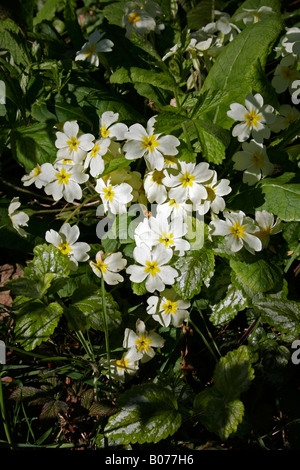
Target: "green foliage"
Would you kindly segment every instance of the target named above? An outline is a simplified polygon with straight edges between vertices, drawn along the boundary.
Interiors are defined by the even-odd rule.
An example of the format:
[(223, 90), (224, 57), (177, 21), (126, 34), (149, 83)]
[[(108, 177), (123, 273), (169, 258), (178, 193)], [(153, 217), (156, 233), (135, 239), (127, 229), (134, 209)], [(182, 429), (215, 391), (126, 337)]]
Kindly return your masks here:
[(175, 433), (180, 426), (181, 422), (181, 415), (178, 411), (178, 405), (175, 397), (169, 389), (163, 388), (159, 385), (151, 383), (133, 387), (122, 395), (119, 399), (117, 404), (121, 411), (110, 417), (108, 423), (105, 428), (105, 437), (116, 440), (123, 444), (134, 443), (144, 444), (145, 443), (156, 443)]
[(214, 384), (210, 387), (205, 389), (196, 396), (194, 402), (194, 415), (200, 419), (210, 431), (219, 435), (221, 439), (228, 439), (228, 437), (236, 432), (243, 419), (245, 408), (243, 403), (240, 399), (240, 395), (248, 389), (254, 377), (254, 371), (251, 364), (247, 347), (241, 346), (237, 349), (229, 352), (220, 360), (215, 369), (214, 376)]

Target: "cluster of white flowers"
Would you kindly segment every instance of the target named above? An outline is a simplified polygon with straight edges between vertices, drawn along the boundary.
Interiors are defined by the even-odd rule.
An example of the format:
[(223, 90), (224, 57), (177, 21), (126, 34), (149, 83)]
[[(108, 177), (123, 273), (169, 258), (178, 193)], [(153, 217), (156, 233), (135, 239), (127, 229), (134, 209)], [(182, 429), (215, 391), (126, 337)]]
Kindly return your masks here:
[[(64, 222), (59, 231), (49, 229), (44, 238), (69, 259), (71, 268), (77, 270), (79, 262), (88, 262), (93, 273), (111, 287), (124, 281), (124, 271), (132, 283), (141, 285), (146, 293), (152, 294), (147, 299), (146, 314), (162, 327), (181, 327), (189, 318), (190, 302), (180, 298), (173, 287), (179, 274), (172, 262), (191, 250), (189, 223), (195, 213), (197, 217), (210, 216), (209, 237), (222, 236), (227, 249), (235, 253), (244, 248), (253, 254), (267, 247), (271, 236), (281, 230), (281, 221), (266, 211), (256, 211), (254, 220), (242, 211), (231, 211), (226, 208), (225, 198), (232, 190), (229, 180), (220, 178), (207, 162), (187, 162), (180, 158), (180, 140), (172, 135), (164, 135), (156, 131), (156, 115), (150, 118), (145, 127), (139, 123), (129, 126), (120, 122), (118, 113), (106, 111), (99, 118), (99, 127), (97, 135), (82, 132), (76, 120), (68, 121), (56, 130), (56, 157), (54, 162), (38, 165), (22, 178), (24, 186), (34, 185), (56, 201), (63, 200), (76, 207), (86, 189), (102, 202), (96, 209), (96, 215), (120, 216), (128, 213), (129, 204), (139, 199), (155, 205), (155, 213), (145, 211), (141, 221), (136, 225), (132, 237), (135, 243), (130, 264), (120, 251), (110, 252), (98, 251), (94, 260), (90, 260), (88, 243), (78, 241), (80, 234), (78, 226)], [(232, 103), (227, 115), (236, 122), (231, 133), (240, 143), (241, 148), (233, 155), (234, 169), (243, 172), (243, 182), (251, 186), (274, 171), (274, 166), (269, 160), (264, 140), (288, 126), (291, 121), (299, 118), (299, 110), (283, 104), (277, 116), (273, 106), (265, 105), (262, 95), (248, 93), (244, 104)], [(187, 83), (187, 89), (193, 88), (202, 75), (202, 64), (210, 64), (224, 45), (241, 31), (226, 13), (214, 11), (215, 20), (192, 34), (188, 33), (188, 45), (175, 44), (163, 57), (164, 61), (175, 54), (184, 53), (191, 61), (193, 69)], [(110, 375), (117, 380), (124, 381), (127, 374), (135, 374), (140, 364), (150, 361), (155, 355), (155, 349), (164, 347), (164, 339), (153, 330), (147, 331), (145, 323), (138, 318), (135, 330), (125, 328), (123, 344), (124, 353), (120, 359), (112, 359), (109, 365)], [(294, 89), (299, 75), (297, 68), (300, 51), (300, 28), (290, 28), (282, 42), (282, 59), (275, 70), (272, 84), (278, 94)], [(163, 12), (155, 2), (138, 0), (126, 4), (122, 23), (129, 38), (133, 32), (143, 35), (160, 31), (165, 27), (160, 21)], [(112, 51), (113, 43), (103, 37), (103, 33), (93, 32), (76, 56), (75, 61), (87, 60), (94, 66), (99, 66), (99, 53)], [(27, 225), (29, 218), (27, 214), (17, 210), (20, 206), (19, 198), (14, 198), (8, 209), (13, 226), (21, 235), (27, 236), (21, 227)], [(258, 10), (244, 10), (235, 18), (246, 26), (274, 13), (270, 7), (262, 7)], [(113, 159), (119, 157), (128, 160), (128, 167), (109, 172), (108, 166)], [(130, 170), (130, 163), (137, 160), (145, 170), (144, 176)]]

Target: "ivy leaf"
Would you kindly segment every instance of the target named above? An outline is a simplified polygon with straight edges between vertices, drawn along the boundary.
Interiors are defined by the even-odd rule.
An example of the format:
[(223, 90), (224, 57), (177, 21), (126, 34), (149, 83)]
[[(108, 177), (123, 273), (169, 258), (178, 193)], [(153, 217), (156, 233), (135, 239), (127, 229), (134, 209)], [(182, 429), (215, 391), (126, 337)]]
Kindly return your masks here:
[(174, 290), (184, 299), (190, 299), (199, 293), (203, 282), (207, 287), (214, 271), (214, 256), (211, 250), (203, 249), (202, 250), (192, 251), (189, 252), (183, 257), (178, 258), (174, 264), (174, 268), (179, 272), (179, 276), (176, 279), (174, 286)]
[(46, 306), (42, 301), (38, 300), (30, 301), (26, 298), (17, 297), (20, 307), (16, 309), (15, 327), (16, 339), (26, 351), (30, 351), (34, 349), (43, 342), (47, 341), (54, 331), (63, 312), (62, 308), (58, 303), (53, 302)]
[(117, 402), (117, 406), (122, 410), (111, 417), (110, 417), (104, 431), (107, 438), (117, 440), (122, 444), (135, 443), (143, 444), (146, 443), (155, 443), (172, 435), (177, 431), (181, 424), (181, 415), (178, 411), (177, 400), (169, 388), (164, 388), (158, 384), (150, 383), (146, 383), (132, 387), (122, 395)]
[[(69, 311), (72, 313), (72, 308), (79, 310), (84, 317), (89, 327), (99, 331), (104, 331), (103, 309), (102, 298), (102, 291), (95, 286), (90, 285), (81, 287), (75, 291), (72, 297), (72, 303)], [(115, 301), (109, 292), (105, 292), (105, 299), (107, 315), (108, 328), (112, 330), (120, 325), (121, 321), (121, 315), (118, 304)]]

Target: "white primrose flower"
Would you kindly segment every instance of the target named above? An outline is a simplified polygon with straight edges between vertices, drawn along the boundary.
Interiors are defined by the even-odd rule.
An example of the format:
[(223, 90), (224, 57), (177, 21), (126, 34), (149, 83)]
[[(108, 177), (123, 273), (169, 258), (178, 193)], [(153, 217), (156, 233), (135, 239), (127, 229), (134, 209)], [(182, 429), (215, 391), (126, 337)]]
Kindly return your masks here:
[(275, 90), (278, 94), (282, 93), (291, 87), (294, 80), (300, 78), (300, 72), (297, 71), (297, 58), (290, 54), (281, 59), (280, 63), (277, 66), (274, 72), (274, 76), (271, 83)]
[(77, 121), (68, 121), (64, 123), (63, 132), (59, 131), (56, 132), (56, 137), (55, 146), (59, 149), (57, 152), (57, 160), (71, 160), (75, 164), (82, 163), (88, 151), (92, 149), (94, 145), (94, 141), (95, 137), (91, 133), (84, 134), (80, 134), (79, 125), (78, 127)]
[(263, 6), (258, 9), (252, 9), (242, 8), (243, 12), (239, 13), (236, 17), (236, 21), (243, 20), (244, 24), (248, 25), (246, 24), (256, 23), (261, 20), (268, 17), (270, 15), (275, 13), (272, 9), (272, 8), (267, 6)]
[(120, 140), (124, 140), (126, 132), (128, 131), (128, 126), (123, 123), (118, 123), (119, 114), (111, 111), (105, 111), (99, 118), (99, 130), (100, 136), (104, 139), (108, 139), (109, 143), (113, 139)]
[(125, 37), (130, 38), (132, 31), (143, 36), (147, 34), (152, 31), (159, 32), (164, 29), (164, 25), (156, 20), (162, 14), (161, 9), (159, 5), (155, 2), (149, 1), (143, 2), (134, 1), (126, 3), (123, 17), (122, 18), (122, 27), (126, 28), (126, 32)]
[(103, 173), (105, 165), (104, 161), (102, 157), (107, 153), (110, 143), (109, 139), (105, 139), (101, 138), (101, 139), (96, 141), (93, 148), (91, 150), (87, 155), (84, 164), (84, 169), (90, 168), (90, 173), (93, 177), (97, 177)]
[(63, 198), (68, 202), (73, 202), (75, 199), (80, 200), (82, 196), (82, 190), (80, 186), (88, 180), (89, 176), (85, 174), (82, 165), (78, 164), (72, 165), (66, 165), (62, 164), (57, 166), (49, 165), (44, 171), (47, 182), (44, 189), (46, 194), (52, 196), (55, 201), (57, 201)]
[(229, 186), (230, 182), (228, 179), (217, 180), (217, 172), (213, 169), (213, 176), (209, 182), (203, 185), (207, 192), (207, 198), (200, 203), (195, 205), (195, 209), (197, 210), (200, 215), (205, 215), (210, 209), (213, 213), (217, 214), (225, 209), (226, 205), (223, 197), (231, 192), (232, 188)]
[(175, 199), (170, 199), (165, 202), (158, 205), (157, 208), (157, 216), (163, 217), (171, 220), (176, 219), (180, 220), (181, 218), (185, 223), (189, 213), (191, 213), (193, 209), (193, 205), (185, 202), (179, 203), (176, 202)]
[(147, 300), (148, 307), (147, 308), (147, 313), (152, 316), (153, 319), (161, 324), (162, 326), (167, 327), (171, 324), (176, 327), (181, 327), (185, 321), (187, 321), (189, 317), (189, 313), (187, 309), (191, 306), (190, 302), (180, 299), (176, 292), (172, 289), (166, 289), (162, 292), (160, 296), (150, 296)]
[(19, 200), (19, 197), (14, 197), (11, 201), (8, 208), (8, 214), (11, 221), (14, 229), (23, 237), (27, 237), (28, 233), (23, 229), (20, 227), (27, 226), (28, 226), (29, 217), (25, 212), (21, 211), (17, 211), (21, 204)]
[(296, 26), (291, 28), (287, 28), (286, 31), (287, 31), (283, 40), (282, 41), (282, 45), (285, 50), (288, 54), (294, 54), (300, 56), (300, 28)]
[(274, 132), (280, 132), (280, 131), (285, 129), (293, 122), (297, 121), (300, 117), (300, 111), (295, 107), (293, 107), (287, 104), (285, 104), (280, 106), (279, 113), (276, 117), (275, 121), (274, 122), (270, 127), (271, 131)]
[(96, 262), (90, 260), (89, 263), (95, 275), (101, 278), (102, 276), (105, 282), (110, 285), (115, 285), (119, 283), (124, 281), (124, 277), (118, 273), (124, 269), (128, 261), (123, 257), (121, 252), (104, 254), (101, 250), (97, 253), (95, 258)]
[(45, 163), (40, 166), (38, 163), (35, 168), (30, 171), (29, 174), (25, 175), (21, 178), (21, 182), (22, 181), (24, 186), (28, 186), (34, 183), (36, 187), (40, 189), (41, 188), (47, 183), (47, 179), (45, 176), (45, 169), (51, 167), (51, 163)]
[(164, 61), (168, 58), (176, 54), (176, 53), (181, 46), (181, 44), (177, 43), (172, 47), (171, 47), (167, 53), (162, 57), (162, 61)]
[(136, 262), (140, 264), (141, 266), (134, 264), (129, 266), (126, 271), (130, 276), (130, 280), (133, 282), (140, 283), (144, 281), (147, 291), (152, 292), (156, 290), (160, 291), (164, 290), (166, 284), (171, 285), (174, 283), (178, 273), (175, 269), (167, 265), (173, 256), (172, 250), (167, 250), (160, 244), (156, 246), (151, 250), (144, 244), (139, 247), (137, 245), (133, 251), (133, 256)]
[(264, 105), (263, 97), (258, 93), (253, 96), (250, 92), (246, 97), (244, 106), (238, 103), (231, 104), (230, 109), (227, 113), (228, 116), (233, 119), (241, 122), (233, 127), (232, 135), (237, 138), (239, 142), (243, 142), (249, 138), (251, 133), (256, 142), (262, 143), (264, 139), (268, 139), (270, 136), (270, 130), (267, 126), (275, 120), (274, 109), (271, 105)]
[(167, 200), (167, 190), (162, 181), (165, 175), (164, 175), (163, 171), (154, 170), (146, 173), (144, 181), (144, 187), (145, 193), (147, 198), (150, 203), (156, 202), (160, 204)]
[(207, 199), (207, 191), (205, 188), (204, 183), (209, 181), (213, 176), (213, 171), (209, 169), (209, 164), (205, 162), (202, 162), (198, 164), (194, 163), (188, 163), (180, 161), (181, 170), (175, 175), (169, 175), (167, 170), (164, 170), (165, 176), (162, 182), (166, 186), (170, 188), (168, 195), (170, 199), (174, 199), (177, 203), (183, 203), (190, 199), (195, 205), (196, 204), (203, 199)]
[(153, 348), (160, 348), (164, 346), (165, 340), (158, 334), (153, 331), (147, 331), (145, 324), (142, 320), (138, 319), (136, 323), (136, 332), (128, 328), (126, 328), (124, 333), (123, 348), (134, 349), (138, 352), (142, 354), (141, 363), (146, 363), (154, 357), (156, 352)]
[(128, 183), (124, 183), (112, 185), (109, 177), (106, 182), (103, 178), (99, 178), (96, 183), (95, 190), (100, 194), (104, 207), (105, 212), (109, 211), (113, 214), (120, 214), (128, 212), (127, 211), (126, 205), (133, 199), (132, 191), (132, 187)]
[(160, 244), (167, 249), (173, 249), (179, 256), (183, 256), (185, 252), (190, 249), (190, 245), (188, 241), (183, 239), (187, 232), (187, 224), (180, 218), (174, 219), (169, 223), (167, 219), (159, 215), (156, 217), (151, 216), (148, 221), (148, 225), (149, 229), (144, 231), (140, 236), (141, 241), (144, 242), (151, 249), (155, 246)]
[(211, 235), (220, 236), (224, 236), (227, 246), (231, 251), (236, 252), (240, 250), (244, 247), (253, 254), (256, 251), (261, 251), (262, 247), (262, 243), (258, 237), (253, 234), (257, 231), (257, 226), (251, 218), (246, 216), (242, 211), (234, 212), (224, 211), (225, 220), (217, 219), (210, 222), (210, 226), (214, 229)]
[(249, 185), (253, 185), (257, 183), (260, 179), (273, 173), (274, 169), (274, 165), (270, 162), (267, 154), (266, 147), (261, 143), (257, 143), (254, 139), (249, 142), (244, 142), (242, 145), (242, 151), (238, 151), (233, 155), (232, 159), (234, 163), (234, 169), (241, 171), (244, 171), (243, 176), (243, 182)]
[(255, 219), (258, 225), (259, 229), (255, 234), (261, 241), (263, 250), (268, 246), (270, 240), (270, 236), (279, 233), (282, 229), (282, 224), (281, 220), (277, 218), (275, 223), (274, 214), (270, 213), (265, 210), (261, 211), (255, 211)]
[(154, 116), (148, 120), (146, 129), (139, 123), (131, 125), (125, 137), (129, 140), (122, 146), (125, 153), (125, 157), (129, 160), (132, 160), (144, 157), (146, 161), (149, 170), (156, 170), (161, 171), (165, 165), (164, 155), (171, 156), (175, 155), (179, 152), (176, 147), (181, 143), (176, 137), (171, 135), (163, 136), (154, 133), (154, 125), (157, 118)]
[[(125, 381), (126, 374), (135, 375), (139, 367), (139, 361), (142, 357), (142, 353), (137, 352), (137, 349), (131, 348), (125, 353), (124, 353), (121, 359), (114, 359), (110, 361), (110, 372), (113, 379), (121, 382)], [(110, 375), (106, 374), (108, 376)]]
[(86, 60), (96, 67), (100, 66), (99, 65), (99, 53), (112, 51), (114, 44), (111, 40), (107, 39), (102, 39), (105, 33), (100, 33), (99, 31), (95, 31), (89, 35), (88, 39), (82, 47), (81, 50), (76, 52), (75, 61), (79, 61)]
[(90, 250), (90, 246), (85, 242), (77, 242), (80, 235), (80, 231), (77, 225), (72, 226), (68, 223), (64, 223), (58, 232), (52, 229), (46, 232), (45, 238), (47, 242), (52, 244), (59, 249), (62, 254), (67, 256), (70, 260), (71, 266), (74, 270), (78, 266), (78, 262), (83, 262), (88, 260), (90, 256), (86, 253)]

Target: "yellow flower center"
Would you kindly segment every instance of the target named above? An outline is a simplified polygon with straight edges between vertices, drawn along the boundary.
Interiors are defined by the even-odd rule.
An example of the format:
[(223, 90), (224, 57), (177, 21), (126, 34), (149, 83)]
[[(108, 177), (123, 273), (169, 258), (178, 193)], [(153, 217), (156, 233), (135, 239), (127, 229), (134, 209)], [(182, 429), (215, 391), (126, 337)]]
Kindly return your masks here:
[(171, 246), (169, 245), (174, 245), (173, 237), (173, 233), (170, 233), (162, 232), (161, 236), (158, 240), (159, 242), (164, 243), (166, 247)]
[(153, 152), (155, 147), (159, 146), (159, 142), (155, 139), (155, 135), (152, 135), (148, 137), (142, 137), (142, 142), (143, 140), (142, 147), (143, 148), (144, 148), (151, 152)]
[(95, 53), (97, 47), (95, 43), (91, 43), (91, 45), (87, 47), (85, 55), (85, 57), (89, 57), (91, 55)]
[(152, 181), (156, 183), (157, 185), (161, 185), (162, 183), (162, 179), (163, 179), (165, 175), (164, 175), (163, 171), (154, 170), (153, 173), (151, 180)]
[(156, 274), (156, 273), (160, 272), (157, 261), (146, 261), (146, 266), (144, 270), (144, 272), (149, 273), (154, 277)]
[(113, 197), (115, 193), (114, 192), (112, 189), (112, 188), (111, 184), (108, 188), (104, 188), (103, 190), (105, 194), (104, 198), (109, 200), (111, 202), (113, 201)]
[(251, 159), (255, 167), (255, 168), (259, 168), (264, 166), (264, 155), (257, 151), (253, 154), (253, 155)]
[(36, 166), (38, 167), (34, 168), (34, 172), (33, 175), (34, 177), (38, 177), (42, 172), (42, 171), (39, 165)]
[(72, 164), (72, 160), (70, 159), (64, 159), (62, 160), (63, 164)]
[(95, 158), (100, 150), (100, 146), (99, 143), (96, 143), (91, 151), (91, 157)]
[(68, 184), (69, 179), (71, 176), (71, 174), (66, 172), (65, 168), (62, 168), (60, 172), (61, 173), (56, 173), (55, 176), (58, 180), (58, 183), (61, 184)]
[(177, 204), (175, 200), (176, 199), (171, 199), (169, 202), (169, 206), (172, 206), (170, 207), (174, 206), (176, 208), (180, 207), (179, 206), (178, 202)]
[(137, 350), (138, 352), (149, 351), (149, 345), (151, 344), (152, 340), (148, 338), (143, 334), (139, 337), (139, 338), (135, 340), (135, 342), (137, 345)]
[(282, 75), (285, 80), (293, 81), (296, 75), (296, 70), (292, 69), (289, 67), (285, 67), (283, 68), (282, 69)]
[(228, 228), (235, 238), (241, 237), (239, 238), (245, 238), (245, 234), (244, 233), (246, 229), (246, 227), (239, 224), (240, 223), (236, 221), (234, 225)]
[(140, 17), (136, 12), (132, 12), (127, 18), (129, 22), (133, 24), (139, 21), (140, 21)]
[(123, 358), (119, 360), (116, 360), (116, 364), (118, 369), (120, 370), (124, 369), (128, 369), (129, 360), (124, 358)]
[(195, 178), (195, 176), (190, 174), (186, 171), (185, 174), (180, 177), (180, 181), (182, 182), (182, 185), (184, 188), (188, 186), (193, 186), (193, 181)]
[(104, 138), (108, 138), (109, 134), (110, 134), (110, 130), (106, 128), (106, 125), (103, 125), (100, 129), (101, 136)]
[(63, 255), (67, 255), (70, 252), (72, 252), (72, 250), (70, 246), (67, 241), (61, 243), (60, 244), (59, 242), (58, 247), (60, 251)]
[(207, 200), (212, 201), (214, 200), (216, 196), (215, 194), (215, 190), (208, 185), (209, 186), (205, 186), (207, 193)]
[(105, 274), (107, 271), (108, 264), (103, 261), (99, 259), (97, 262), (96, 267), (97, 267), (99, 271), (101, 271)]
[(80, 142), (75, 138), (77, 137), (72, 136), (67, 142), (68, 146), (69, 144), (69, 149), (70, 153), (72, 151), (76, 151), (78, 150), (78, 146)]
[(251, 125), (257, 128), (258, 122), (261, 118), (261, 115), (257, 114), (255, 110), (251, 110), (250, 113), (245, 114), (244, 116), (246, 120), (247, 126), (250, 127)]
[(173, 156), (164, 156), (165, 165), (166, 164), (170, 164), (175, 165), (177, 163), (177, 159)]
[(167, 300), (166, 303), (163, 304), (162, 307), (164, 309), (164, 313), (167, 314), (171, 314), (169, 313), (176, 314), (177, 312), (177, 310), (178, 302), (169, 300)]
[(286, 117), (285, 121), (284, 119), (284, 123), (287, 127), (290, 123), (297, 121), (298, 117), (294, 115), (288, 114)]

